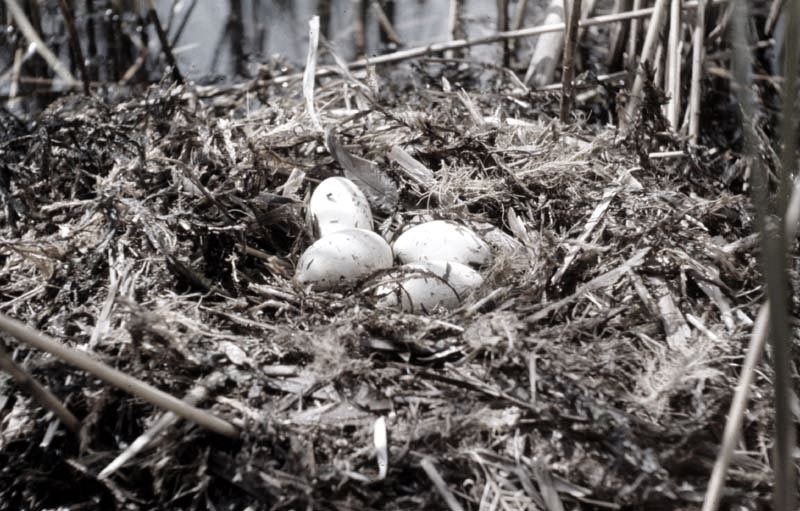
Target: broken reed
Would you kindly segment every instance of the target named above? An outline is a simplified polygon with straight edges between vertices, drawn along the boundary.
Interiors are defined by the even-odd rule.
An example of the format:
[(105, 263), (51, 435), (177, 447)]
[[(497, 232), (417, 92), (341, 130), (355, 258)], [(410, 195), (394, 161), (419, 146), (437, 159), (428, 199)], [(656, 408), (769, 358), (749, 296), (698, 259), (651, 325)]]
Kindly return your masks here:
[[(788, 246), (785, 232), (786, 212), (790, 191), (790, 175), (795, 159), (795, 107), (797, 71), (797, 42), (790, 30), (786, 32), (783, 101), (781, 129), (783, 148), (780, 166), (777, 170), (777, 189), (773, 197), (769, 191), (769, 176), (766, 166), (760, 156), (760, 141), (755, 124), (760, 118), (752, 87), (752, 66), (747, 28), (749, 17), (748, 6), (743, 2), (734, 2), (733, 9), (731, 39), (733, 50), (732, 60), (736, 94), (740, 105), (744, 144), (743, 156), (750, 164), (752, 198), (761, 239), (761, 262), (769, 314), (768, 319), (774, 375), (775, 404), (774, 453), (774, 509), (781, 511), (795, 510), (796, 497), (796, 479), (793, 455), (795, 439), (791, 408), (791, 381), (790, 352), (791, 332), (789, 326)], [(800, 8), (797, 2), (788, 2), (786, 10), (787, 26), (795, 26), (800, 20)]]

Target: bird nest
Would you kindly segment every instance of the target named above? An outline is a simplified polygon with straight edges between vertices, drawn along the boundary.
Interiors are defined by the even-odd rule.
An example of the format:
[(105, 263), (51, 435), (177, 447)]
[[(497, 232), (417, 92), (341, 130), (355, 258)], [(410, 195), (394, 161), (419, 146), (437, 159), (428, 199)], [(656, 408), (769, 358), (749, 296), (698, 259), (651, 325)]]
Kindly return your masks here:
[[(72, 433), (13, 378), (0, 372), (0, 509), (86, 508), (299, 509), (689, 509), (702, 500), (762, 291), (747, 199), (737, 189), (741, 175), (722, 175), (715, 164), (659, 130), (659, 108), (644, 108), (628, 133), (584, 123), (569, 126), (543, 121), (553, 98), (521, 91), (499, 71), (473, 93), (456, 67), (442, 64), (421, 83), (349, 76), (322, 80), (311, 116), (298, 82), (255, 81), (229, 90), (158, 84), (131, 99), (67, 97), (28, 123), (6, 116), (0, 179), (4, 208), (0, 216), (0, 311), (137, 379), (185, 401), (233, 426), (239, 435), (221, 436), (189, 421), (173, 420), (163, 409), (8, 336), (1, 343), (29, 379), (42, 383), (80, 422)], [(323, 128), (347, 150), (396, 185), (396, 194), (376, 216), (376, 230), (389, 239), (415, 217), (446, 219), (470, 226), (492, 245), (494, 261), (482, 269), (483, 285), (455, 308), (412, 313), (379, 306), (357, 287), (320, 292), (294, 282), (294, 264), (314, 239), (303, 205), (318, 182), (344, 171), (331, 155)], [(755, 510), (769, 502), (770, 368), (763, 364), (729, 476), (727, 499)], [(149, 431), (141, 448), (113, 465), (112, 461)]]

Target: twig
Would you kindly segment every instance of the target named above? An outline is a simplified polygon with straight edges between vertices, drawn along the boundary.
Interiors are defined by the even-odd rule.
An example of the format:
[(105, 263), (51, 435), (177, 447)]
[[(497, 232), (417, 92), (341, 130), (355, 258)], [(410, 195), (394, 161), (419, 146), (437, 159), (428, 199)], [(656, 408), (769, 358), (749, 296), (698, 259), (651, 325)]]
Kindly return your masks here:
[(514, 17), (509, 28), (512, 30), (516, 30), (520, 28), (524, 20), (528, 4), (528, 0), (519, 0), (515, 12)]
[[(479, 45), (492, 44), (504, 39), (520, 38), (533, 36), (551, 32), (565, 31), (565, 23), (556, 23), (541, 26), (509, 31), (471, 40), (461, 39), (412, 48), (374, 57), (357, 59), (348, 65), (350, 70), (365, 68), (369, 65), (377, 65), (396, 62), (432, 54), (442, 53), (449, 50), (454, 50)], [(603, 15), (579, 21), (580, 28), (652, 16), (654, 8), (644, 8), (626, 12), (608, 15)], [(303, 72), (290, 75), (276, 77), (271, 83), (279, 84), (303, 78)], [(335, 75), (339, 70), (334, 66), (318, 67), (316, 77)], [(692, 0), (683, 4), (683, 9), (693, 9), (697, 7), (697, 0)], [(728, 0), (713, 0), (713, 3), (726, 3)]]
[(16, 0), (5, 0), (6, 5), (18, 26), (30, 43), (34, 45), (37, 52), (50, 66), (56, 74), (70, 86), (74, 86), (79, 83), (70, 72), (50, 50), (44, 43), (38, 35)]
[[(508, 0), (496, 0), (497, 16), (497, 28), (498, 32), (505, 32), (509, 30), (508, 4)], [(502, 41), (501, 49), (502, 47), (502, 63), (503, 67), (509, 67), (510, 61), (509, 40), (507, 39)]]
[(530, 401), (533, 406), (537, 406), (537, 386), (538, 380), (537, 361), (537, 357), (536, 352), (530, 352), (528, 359), (528, 371), (530, 394)]
[[(797, 182), (788, 207), (782, 206), (787, 199), (783, 197), (790, 170), (788, 154), (783, 154), (776, 211), (769, 211), (770, 201), (766, 171), (760, 156), (759, 141), (754, 126), (757, 110), (751, 87), (751, 62), (746, 31), (748, 12), (746, 3), (733, 3), (736, 10), (731, 18), (732, 26), (733, 72), (737, 87), (736, 92), (742, 112), (743, 154), (750, 160), (752, 198), (761, 235), (761, 261), (766, 287), (767, 302), (764, 306), (768, 319), (765, 328), (771, 338), (775, 396), (774, 500), (773, 508), (780, 511), (795, 510), (796, 485), (793, 455), (794, 443), (794, 427), (791, 410), (790, 333), (788, 322), (788, 305), (786, 240), (795, 238), (787, 236), (797, 223), (782, 216), (786, 211), (796, 211), (794, 195), (797, 191)], [(794, 127), (784, 125), (783, 137), (786, 151), (795, 151)], [(795, 80), (797, 53), (790, 55), (786, 72), (790, 82)], [(790, 124), (794, 122), (794, 101), (785, 101), (784, 122)], [(717, 509), (720, 489), (707, 496), (705, 509)], [(787, 50), (797, 51), (796, 41), (790, 30), (787, 34)], [(797, 3), (793, 1), (790, 19), (800, 15)], [(720, 463), (723, 473), (717, 477), (723, 478), (728, 465)], [(794, 85), (787, 84), (793, 95), (784, 97), (794, 98)]]
[(382, 481), (386, 477), (388, 470), (389, 458), (388, 441), (388, 437), (385, 417), (382, 416), (375, 420), (373, 439), (376, 452), (376, 456), (378, 464), (379, 473), (377, 479)]
[(673, 151), (652, 152), (648, 154), (648, 159), (663, 158), (671, 158), (686, 157), (687, 153), (684, 151), (677, 150)]
[(192, 0), (189, 4), (183, 17), (180, 23), (174, 33), (172, 39), (171, 43), (171, 47), (175, 47), (183, 32), (188, 23), (188, 21), (192, 14), (197, 4), (197, 0)]
[(16, 98), (19, 92), (19, 86), (22, 82), (20, 78), (22, 64), (24, 59), (23, 50), (20, 46), (14, 53), (14, 58), (11, 70), (11, 76), (8, 94), (9, 99), (13, 99)]
[(722, 443), (715, 462), (705, 496), (702, 511), (714, 511), (718, 509), (721, 498), (727, 472), (735, 447), (738, 441), (751, 385), (754, 378), (755, 369), (760, 359), (766, 343), (768, 326), (768, 307), (765, 303), (760, 309), (749, 342), (747, 353), (730, 407), (722, 438)]
[(404, 44), (394, 28), (391, 21), (384, 10), (379, 1), (375, 0), (372, 3), (372, 7), (375, 13), (377, 19), (387, 39), (396, 45), (401, 46)]
[(81, 73), (84, 91), (85, 96), (90, 96), (90, 79), (80, 42), (70, 10), (66, 0), (59, 0), (59, 6), (67, 28), (71, 45)]
[[(751, 334), (746, 356), (729, 410), (720, 448), (712, 472), (704, 500), (702, 511), (714, 511), (718, 509), (724, 487), (725, 478), (735, 448), (739, 438), (750, 390), (755, 374), (756, 366), (760, 360), (765, 347), (769, 329), (769, 303), (764, 303), (760, 308)], [(786, 212), (785, 233), (786, 239), (794, 239), (800, 227), (800, 180), (797, 180)]]
[[(447, 24), (447, 33), (452, 40), (463, 40), (464, 34), (462, 27), (462, 16), (463, 0), (449, 0)], [(452, 58), (456, 56), (455, 52), (451, 51), (445, 51), (443, 55), (447, 58)]]
[[(617, 80), (621, 80), (625, 78), (627, 74), (625, 71), (618, 71), (613, 73), (596, 75), (595, 79), (600, 83)], [(555, 83), (536, 89), (539, 91), (560, 91), (562, 88), (562, 83)], [(585, 85), (576, 89), (579, 90), (584, 90)]]
[(238, 438), (239, 430), (230, 423), (207, 412), (194, 407), (125, 373), (112, 368), (101, 362), (95, 360), (81, 352), (67, 347), (48, 336), (22, 323), (0, 313), (0, 330), (5, 332), (28, 344), (57, 356), (64, 361), (130, 393), (142, 398), (159, 407), (173, 412), (182, 417), (219, 434), (232, 438)]
[(434, 466), (432, 461), (428, 458), (424, 458), (420, 461), (420, 465), (434, 485), (434, 486), (451, 511), (464, 511), (464, 509), (447, 486), (446, 483)]
[(178, 67), (177, 62), (172, 52), (170, 44), (158, 17), (155, 5), (154, 0), (147, 0), (148, 10), (148, 15), (156, 30), (157, 35), (161, 44), (168, 64), (171, 68), (173, 78), (177, 83), (181, 84), (185, 83), (183, 77)]
[[(610, 39), (609, 50), (605, 62), (606, 68), (612, 69), (618, 67), (616, 64), (623, 52), (626, 44), (625, 39), (627, 32), (627, 25), (623, 23), (616, 23), (610, 29)], [(632, 7), (630, 0), (615, 0), (612, 12), (620, 12), (628, 10)]]
[(656, 0), (653, 13), (638, 63), (639, 67), (636, 71), (636, 77), (628, 99), (624, 117), (620, 118), (620, 122), (623, 126), (627, 127), (633, 119), (641, 101), (641, 96), (644, 84), (644, 76), (641, 68), (646, 63), (653, 63), (659, 33), (660, 33), (664, 23), (667, 5), (666, 0)]
[(767, 36), (771, 35), (773, 31), (782, 10), (785, 0), (773, 0), (765, 26), (764, 31)]
[[(627, 53), (625, 60), (625, 67), (631, 72), (631, 79), (636, 71), (636, 58), (639, 41), (639, 34), (642, 21), (639, 18), (631, 19), (630, 29), (627, 47), (626, 49)], [(642, 4), (642, 0), (633, 0), (632, 10), (639, 10)]]
[(34, 398), (46, 408), (52, 411), (71, 432), (77, 436), (80, 434), (81, 426), (81, 422), (47, 389), (40, 384), (30, 375), (13, 361), (0, 343), (0, 369), (4, 370), (15, 379), (20, 386), (28, 390)]
[(303, 77), (303, 93), (306, 107), (306, 111), (312, 121), (315, 129), (319, 131), (323, 131), (323, 127), (315, 108), (314, 97), (314, 91), (316, 72), (316, 66), (320, 26), (320, 20), (318, 16), (313, 16), (309, 21), (309, 45), (307, 51), (307, 55), (305, 71)]
[[(779, 170), (776, 202), (778, 226), (771, 234), (767, 229), (771, 224), (768, 220), (762, 224), (762, 250), (770, 309), (770, 327), (775, 377), (775, 465), (774, 507), (779, 511), (794, 511), (797, 504), (797, 473), (794, 457), (796, 435), (792, 409), (793, 380), (792, 371), (792, 334), (789, 324), (789, 287), (787, 283), (789, 240), (786, 236), (786, 222), (785, 213), (790, 198), (792, 173), (796, 171), (797, 128), (796, 123), (798, 117), (796, 108), (799, 43), (795, 30), (800, 22), (800, 3), (793, 1), (786, 4), (785, 17), (786, 28), (783, 40), (785, 78), (780, 136), (782, 144), (781, 165)], [(760, 153), (753, 152), (754, 157)]]
[[(564, 54), (564, 35), (561, 31), (544, 33), (538, 37), (536, 44), (531, 55), (530, 61), (523, 80), (524, 84), (530, 84), (537, 89), (552, 83), (559, 58)], [(546, 15), (543, 26), (553, 26), (562, 24), (568, 20), (565, 16), (565, 0), (550, 0), (546, 10)]]
[(699, 0), (698, 7), (696, 14), (696, 23), (694, 28), (693, 37), (692, 70), (690, 89), (689, 108), (689, 126), (690, 144), (696, 145), (699, 137), (701, 86), (701, 82), (705, 52), (704, 42), (705, 36), (705, 0)]
[(630, 270), (641, 265), (650, 248), (643, 248), (635, 253), (632, 257), (615, 268), (595, 278), (579, 287), (574, 293), (564, 298), (551, 303), (545, 307), (525, 318), (525, 322), (534, 323), (539, 321), (552, 312), (557, 310), (587, 293), (599, 288), (611, 285), (619, 278)]
[(560, 102), (560, 119), (563, 124), (569, 124), (570, 111), (574, 96), (573, 77), (574, 79), (574, 66), (575, 54), (577, 46), (578, 25), (581, 14), (581, 8), (582, 0), (572, 0), (569, 9), (568, 19), (569, 23), (566, 34), (563, 59), (562, 78), (562, 92)]
[[(519, 0), (515, 9), (513, 18), (510, 23), (508, 30), (518, 30), (522, 26), (528, 6), (528, 0)], [(509, 51), (512, 55), (516, 52), (517, 46), (517, 39), (509, 39)]]
[[(146, 447), (151, 444), (158, 434), (176, 421), (179, 417), (172, 412), (166, 412), (160, 417), (126, 449), (107, 465), (98, 475), (98, 479), (103, 479), (107, 478)], [(212, 373), (208, 378), (190, 390), (184, 400), (187, 404), (194, 405), (208, 397), (209, 387), (215, 387), (222, 379), (221, 373)]]
[(677, 132), (679, 128), (680, 106), (681, 64), (680, 52), (681, 48), (680, 34), (681, 30), (681, 15), (680, 0), (671, 0), (670, 9), (669, 41), (667, 49), (667, 63), (666, 74), (667, 80), (666, 89), (670, 97), (670, 102), (665, 105), (666, 111), (666, 117), (673, 131)]

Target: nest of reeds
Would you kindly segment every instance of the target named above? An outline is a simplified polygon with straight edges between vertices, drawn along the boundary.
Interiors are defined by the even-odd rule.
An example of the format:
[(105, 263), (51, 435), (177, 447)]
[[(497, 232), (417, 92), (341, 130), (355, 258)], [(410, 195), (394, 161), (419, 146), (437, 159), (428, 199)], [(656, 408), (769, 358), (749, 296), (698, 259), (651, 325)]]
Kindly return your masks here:
[[(665, 131), (658, 88), (645, 81), (643, 105), (627, 129), (535, 120), (552, 98), (533, 95), (502, 71), (483, 70), (481, 89), (452, 90), (444, 84), (465, 79), (458, 65), (437, 60), (431, 68), (396, 66), (395, 73), (426, 73), (427, 86), (396, 87), (397, 78), (343, 76), (322, 80), (313, 97), (318, 109), (310, 116), (299, 81), (260, 81), (226, 90), (160, 83), (133, 99), (66, 97), (28, 123), (7, 113), (0, 157), (0, 311), (138, 380), (189, 403), (233, 428), (227, 436), (172, 417), (163, 409), (10, 337), (1, 339), (6, 363), (22, 370), (22, 380), (0, 373), (0, 509), (89, 508), (266, 509), (696, 509), (702, 501), (763, 291), (749, 199), (742, 193), (743, 166), (732, 167)], [(370, 161), (399, 191), (390, 208), (375, 214), (380, 233), (389, 237), (418, 215), (470, 224), (492, 239), (494, 262), (482, 270), (486, 282), (457, 308), (414, 313), (381, 308), (356, 288), (321, 292), (298, 285), (292, 278), (298, 256), (313, 241), (303, 205), (319, 180), (344, 172), (331, 155), (316, 119), (352, 154)], [(771, 497), (772, 371), (761, 364), (723, 500), (752, 509), (767, 508)], [(34, 398), (36, 382), (47, 388), (77, 420), (71, 431)]]

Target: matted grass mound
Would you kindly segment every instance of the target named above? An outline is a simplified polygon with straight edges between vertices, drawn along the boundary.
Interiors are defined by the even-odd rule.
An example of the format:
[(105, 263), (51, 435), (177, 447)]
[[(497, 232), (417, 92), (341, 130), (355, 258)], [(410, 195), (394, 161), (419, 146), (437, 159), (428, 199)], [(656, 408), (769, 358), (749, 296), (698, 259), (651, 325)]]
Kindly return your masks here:
[[(414, 314), (380, 308), (359, 287), (323, 293), (301, 288), (291, 278), (299, 254), (313, 241), (303, 202), (321, 178), (342, 173), (306, 111), (299, 85), (258, 84), (225, 92), (158, 86), (129, 101), (67, 98), (31, 122), (11, 124), (0, 149), (0, 310), (177, 397), (184, 397), (242, 428), (241, 441), (226, 440), (184, 421), (173, 423), (124, 465), (99, 479), (99, 472), (164, 413), (152, 406), (8, 337), (2, 340), (14, 360), (54, 392), (83, 423), (77, 439), (6, 375), (0, 372), (0, 509), (88, 508), (293, 509), (697, 509), (705, 489), (761, 291), (747, 199), (720, 184), (722, 178), (689, 156), (648, 157), (656, 151), (679, 148), (651, 119), (641, 119), (630, 136), (605, 128), (529, 120), (549, 98), (524, 95), (498, 74), (487, 93), (475, 94), (436, 85), (393, 90), (392, 84), (329, 80), (315, 93), (318, 115), (351, 153), (372, 160), (400, 189), (390, 211), (374, 211), (378, 232), (391, 239), (405, 223), (420, 215), (466, 223), (490, 241), (495, 255), (482, 288), (455, 310)], [(725, 498), (749, 509), (767, 508), (769, 500), (770, 369), (764, 364)], [(385, 424), (389, 446), (388, 473), (381, 479), (373, 440)]]

